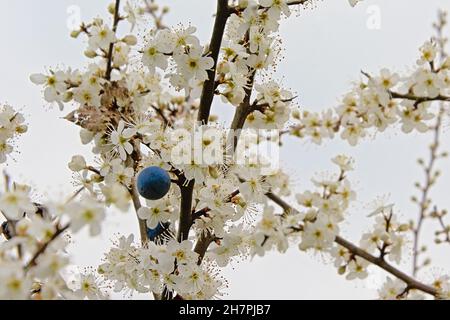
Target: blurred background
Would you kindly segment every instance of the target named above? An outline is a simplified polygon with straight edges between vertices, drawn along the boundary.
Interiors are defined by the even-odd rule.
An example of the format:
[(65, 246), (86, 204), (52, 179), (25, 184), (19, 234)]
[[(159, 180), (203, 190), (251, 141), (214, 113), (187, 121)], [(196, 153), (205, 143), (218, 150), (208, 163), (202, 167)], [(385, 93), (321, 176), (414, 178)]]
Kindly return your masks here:
[[(375, 73), (384, 66), (402, 74), (411, 69), (418, 57), (418, 48), (435, 33), (431, 24), (436, 21), (438, 9), (450, 9), (448, 0), (366, 0), (353, 9), (346, 0), (319, 0), (309, 9), (301, 10), (282, 23), (281, 34), (285, 50), (275, 78), (299, 95), (298, 102), (302, 108), (318, 111), (338, 105), (340, 98), (351, 88), (351, 82), (360, 79), (360, 70)], [(41, 89), (28, 81), (31, 73), (43, 72), (46, 68), (60, 66), (83, 68), (88, 61), (83, 55), (86, 41), (70, 39), (69, 28), (79, 18), (83, 21), (88, 21), (97, 16), (106, 16), (107, 0), (52, 0), (28, 1), (2, 0), (0, 4), (0, 37), (3, 48), (0, 52), (0, 102), (13, 105), (24, 113), (29, 124), (29, 132), (18, 141), (17, 148), (21, 151), (15, 153), (5, 169), (16, 181), (34, 186), (36, 200), (66, 196), (73, 192), (72, 177), (67, 165), (73, 155), (81, 154), (92, 160), (90, 148), (82, 146), (78, 134), (78, 128), (62, 119), (66, 113), (46, 104), (42, 98)], [(371, 227), (373, 221), (367, 217), (377, 199), (382, 198), (394, 203), (397, 214), (406, 221), (417, 217), (418, 210), (409, 199), (415, 193), (414, 182), (423, 180), (423, 173), (417, 164), (417, 157), (428, 157), (428, 147), (432, 140), (432, 134), (402, 134), (397, 127), (377, 136), (367, 138), (355, 148), (337, 139), (318, 146), (289, 137), (281, 153), (281, 163), (291, 175), (296, 193), (311, 187), (310, 179), (316, 173), (329, 172), (335, 169), (329, 160), (336, 155), (343, 153), (356, 158), (355, 170), (349, 177), (358, 192), (358, 199), (350, 208), (347, 220), (342, 227), (342, 235), (358, 243), (361, 235)], [(295, 246), (285, 254), (272, 253), (263, 258), (255, 258), (251, 261), (236, 261), (222, 273), (229, 283), (224, 299), (369, 299), (377, 297), (376, 292), (387, 276), (375, 268), (370, 269), (369, 279), (349, 282), (339, 275), (327, 256), (313, 253), (302, 253)], [(74, 255), (74, 263), (83, 266), (98, 266), (103, 255), (117, 234), (137, 233), (137, 222), (133, 213), (123, 214), (110, 210), (101, 237), (91, 239), (84, 231), (76, 235), (70, 248)], [(160, 0), (159, 4), (171, 6), (171, 12), (165, 19), (166, 25), (191, 24), (198, 28), (198, 35), (204, 44), (209, 40), (215, 6), (214, 0)], [(427, 239), (434, 267), (422, 270), (418, 278), (428, 282), (436, 272), (450, 272), (450, 247), (445, 245), (437, 247), (433, 244), (433, 232), (437, 226), (430, 222), (426, 225), (423, 239)], [(434, 201), (442, 208), (450, 208), (449, 186), (450, 182), (449, 161), (441, 161), (438, 165), (443, 171), (443, 175), (431, 193)], [(228, 122), (231, 116), (232, 107), (216, 102), (212, 111)], [(447, 119), (444, 128), (443, 150), (450, 151)], [(411, 271), (411, 257), (406, 255), (402, 268), (406, 271)], [(121, 299), (121, 295), (115, 294), (112, 298)], [(135, 295), (138, 300), (148, 297)]]

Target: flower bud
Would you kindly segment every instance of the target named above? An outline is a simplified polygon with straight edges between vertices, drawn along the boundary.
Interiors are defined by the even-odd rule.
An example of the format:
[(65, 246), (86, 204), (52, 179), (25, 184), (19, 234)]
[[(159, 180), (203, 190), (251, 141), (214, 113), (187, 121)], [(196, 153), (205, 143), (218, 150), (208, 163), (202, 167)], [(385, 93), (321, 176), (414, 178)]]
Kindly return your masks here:
[(338, 269), (338, 274), (341, 275), (345, 274), (346, 270), (346, 266), (344, 265), (345, 266), (340, 266)]
[(90, 58), (94, 58), (98, 55), (97, 54), (95, 51), (91, 50), (89, 50), (89, 49), (85, 51), (84, 54), (86, 57)]
[(116, 14), (115, 13), (115, 3), (110, 3), (108, 6), (108, 12), (112, 15)]
[(63, 102), (67, 103), (71, 101), (73, 97), (73, 92), (71, 91), (66, 91), (63, 95)]
[(125, 43), (130, 46), (133, 46), (137, 44), (137, 38), (133, 35), (128, 35), (126, 36), (121, 40)]
[(79, 30), (75, 30), (71, 31), (70, 35), (72, 38), (76, 38), (80, 35), (81, 31)]
[(28, 130), (28, 126), (24, 125), (20, 125), (16, 127), (16, 133), (21, 134), (26, 133)]

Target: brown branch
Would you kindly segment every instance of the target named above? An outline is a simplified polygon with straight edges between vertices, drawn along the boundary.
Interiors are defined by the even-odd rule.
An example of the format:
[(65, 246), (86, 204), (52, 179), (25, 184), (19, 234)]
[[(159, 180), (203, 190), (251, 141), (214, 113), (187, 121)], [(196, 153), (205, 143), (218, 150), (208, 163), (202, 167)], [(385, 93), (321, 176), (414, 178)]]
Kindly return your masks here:
[(180, 186), (181, 194), (180, 219), (179, 227), (178, 232), (177, 238), (179, 242), (181, 242), (188, 239), (189, 233), (191, 227), (192, 215), (192, 209), (193, 193), (195, 182), (194, 180), (188, 181), (183, 177), (184, 181)]
[[(110, 80), (111, 79), (112, 65), (113, 53), (114, 47), (114, 43), (110, 43), (109, 49), (107, 57), (107, 67), (105, 76), (106, 80)], [(118, 24), (120, 20), (119, 10), (120, 8), (120, 0), (116, 0), (115, 7), (113, 25), (112, 30), (115, 34), (116, 33)]]
[(208, 71), (208, 77), (203, 86), (200, 103), (198, 117), (198, 122), (207, 124), (208, 122), (211, 107), (214, 96), (215, 78), (218, 59), (226, 24), (230, 13), (228, 5), (228, 0), (217, 0), (217, 9), (214, 27), (209, 47), (210, 56), (214, 61), (212, 69)]
[(162, 22), (162, 19), (164, 15), (164, 11), (161, 12), (159, 16), (156, 14), (157, 10), (158, 7), (155, 8), (151, 6), (156, 3), (154, 2), (156, 1), (152, 0), (150, 2), (147, 0), (144, 1), (147, 11), (152, 17), (154, 21), (155, 25), (155, 26), (158, 30), (167, 29), (167, 25), (166, 27)]
[(309, 1), (310, 0), (294, 0), (296, 1), (292, 0), (294, 1), (288, 1), (287, 4), (291, 6), (292, 5), (302, 5)]
[(391, 98), (398, 99), (404, 99), (409, 100), (416, 101), (415, 104), (417, 105), (421, 103), (435, 101), (441, 101), (446, 102), (450, 101), (450, 97), (442, 95), (439, 95), (433, 98), (429, 97), (416, 96), (416, 95), (409, 93), (405, 94), (401, 94), (393, 91), (388, 91), (391, 97)]
[(354, 245), (348, 241), (338, 236), (337, 235), (335, 242), (345, 248), (350, 252), (355, 255), (360, 257), (373, 264), (377, 266), (401, 280), (406, 284), (409, 290), (416, 289), (436, 297), (438, 295), (438, 291), (433, 287), (425, 284), (419, 281), (403, 272), (386, 262), (383, 258), (374, 256), (368, 253), (362, 249)]
[(67, 225), (63, 227), (62, 228), (58, 226), (56, 231), (49, 240), (42, 245), (34, 255), (25, 267), (24, 266), (25, 271), (28, 271), (31, 267), (35, 266), (38, 258), (46, 251), (50, 244), (54, 241), (63, 233), (69, 228), (69, 225)]

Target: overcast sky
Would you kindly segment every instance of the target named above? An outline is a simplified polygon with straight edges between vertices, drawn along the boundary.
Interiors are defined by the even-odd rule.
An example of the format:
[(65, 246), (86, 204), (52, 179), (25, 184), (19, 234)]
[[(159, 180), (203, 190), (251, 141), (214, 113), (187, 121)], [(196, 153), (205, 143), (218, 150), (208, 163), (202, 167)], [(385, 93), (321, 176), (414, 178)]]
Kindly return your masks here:
[[(277, 76), (285, 85), (298, 93), (300, 106), (314, 111), (335, 106), (354, 80), (359, 80), (360, 69), (374, 73), (381, 68), (388, 67), (398, 72), (408, 71), (418, 57), (418, 47), (432, 35), (431, 25), (435, 20), (439, 8), (450, 9), (449, 0), (366, 0), (354, 9), (350, 7), (347, 0), (317, 0), (315, 8), (304, 11), (283, 23), (281, 30), (285, 52)], [(19, 182), (28, 183), (35, 187), (37, 199), (48, 197), (55, 198), (72, 193), (71, 175), (66, 165), (73, 154), (83, 154), (90, 158), (90, 148), (81, 146), (78, 136), (78, 129), (61, 119), (65, 114), (49, 107), (43, 102), (40, 89), (29, 82), (29, 75), (58, 65), (79, 68), (85, 66), (86, 60), (81, 54), (85, 45), (83, 41), (70, 39), (67, 26), (70, 9), (79, 8), (82, 20), (87, 21), (96, 15), (104, 15), (108, 0), (53, 0), (27, 1), (1, 0), (0, 5), (0, 35), (3, 43), (0, 52), (0, 100), (22, 109), (30, 126), (29, 132), (18, 141), (19, 151), (5, 169)], [(349, 177), (358, 190), (358, 199), (349, 211), (349, 217), (343, 227), (342, 235), (354, 241), (359, 241), (360, 235), (371, 227), (372, 221), (366, 217), (370, 210), (370, 203), (378, 197), (388, 195), (391, 202), (396, 203), (397, 212), (405, 219), (415, 218), (418, 210), (408, 201), (414, 191), (413, 183), (423, 177), (415, 162), (420, 155), (427, 155), (427, 147), (431, 140), (431, 135), (402, 134), (397, 130), (391, 130), (352, 148), (337, 139), (320, 147), (293, 139), (286, 142), (281, 162), (287, 167), (295, 183), (296, 190), (301, 191), (311, 186), (309, 181), (313, 174), (334, 169), (329, 160), (342, 152), (356, 158), (356, 170)], [(251, 262), (238, 262), (223, 272), (229, 283), (226, 298), (312, 299), (319, 298), (375, 298), (377, 289), (385, 275), (374, 268), (368, 280), (359, 282), (349, 282), (337, 275), (335, 268), (327, 262), (327, 257), (310, 253), (304, 254), (294, 247), (286, 254), (273, 253), (262, 259), (256, 258)], [(113, 235), (117, 233), (128, 234), (138, 229), (133, 213), (127, 215), (111, 212), (105, 225), (105, 231), (99, 238), (91, 239), (84, 232), (75, 237), (76, 244), (72, 246), (76, 263), (85, 266), (98, 264)], [(171, 6), (172, 10), (165, 24), (190, 23), (198, 27), (198, 34), (204, 42), (209, 38), (215, 4), (213, 0), (168, 0), (160, 2)], [(450, 170), (446, 171), (432, 196), (441, 207), (450, 207), (448, 193)], [(432, 248), (433, 261), (439, 270), (450, 271), (449, 247)], [(215, 103), (213, 112), (230, 118), (230, 107)], [(367, 21), (379, 12), (381, 18), (379, 29), (368, 28)], [(425, 280), (430, 280), (433, 270), (426, 270), (419, 276)], [(408, 257), (403, 268), (409, 272), (411, 263)], [(439, 163), (443, 169), (449, 168), (449, 161)], [(450, 149), (447, 138), (443, 146)], [(425, 232), (431, 237), (432, 227)]]

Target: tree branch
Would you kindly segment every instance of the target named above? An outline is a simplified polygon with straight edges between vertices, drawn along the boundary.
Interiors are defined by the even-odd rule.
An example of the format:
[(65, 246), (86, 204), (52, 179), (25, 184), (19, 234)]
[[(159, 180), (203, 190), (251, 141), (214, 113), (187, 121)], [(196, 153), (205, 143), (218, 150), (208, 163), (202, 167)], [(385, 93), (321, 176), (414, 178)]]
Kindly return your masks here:
[(178, 232), (177, 238), (179, 242), (181, 242), (188, 239), (189, 233), (191, 227), (192, 215), (192, 209), (193, 193), (195, 182), (194, 180), (188, 181), (185, 180), (184, 183), (180, 184), (181, 194), (180, 219), (179, 227)]
[(217, 0), (217, 9), (214, 27), (209, 47), (210, 57), (215, 61), (212, 69), (208, 71), (208, 77), (203, 86), (200, 103), (198, 117), (198, 121), (202, 123), (208, 123), (212, 102), (214, 97), (214, 93), (216, 69), (222, 41), (225, 29), (226, 23), (230, 14), (230, 11), (228, 5), (228, 0)]
[[(288, 6), (302, 5), (306, 4), (308, 1), (312, 1), (310, 0), (291, 0), (286, 2)], [(237, 7), (234, 7), (232, 11), (237, 13), (242, 11), (245, 10)], [(267, 9), (266, 7), (260, 6), (259, 5), (258, 9)]]
[(450, 97), (441, 95), (432, 98), (430, 97), (421, 97), (410, 93), (404, 94), (396, 93), (398, 92), (389, 91), (390, 94), (392, 98), (397, 99), (403, 99), (416, 101), (416, 105), (420, 104), (421, 103), (435, 101), (441, 101), (445, 102), (446, 101), (450, 101)]
[[(114, 43), (110, 43), (107, 59), (107, 68), (105, 76), (106, 80), (110, 80), (111, 79), (112, 65), (113, 53), (114, 47)], [(116, 33), (118, 24), (120, 20), (119, 10), (120, 8), (120, 0), (116, 0), (115, 7), (114, 17), (112, 30), (115, 34)]]
[(197, 242), (195, 247), (193, 251), (199, 254), (198, 261), (198, 265), (202, 265), (201, 264), (208, 248), (210, 244), (214, 241), (215, 237), (211, 232), (207, 231), (207, 232), (202, 234), (200, 238)]
[(166, 29), (167, 27), (162, 23), (162, 19), (164, 15), (164, 9), (161, 13), (160, 16), (157, 15), (158, 7), (152, 6), (156, 3), (155, 2), (154, 0), (150, 0), (150, 4), (148, 0), (145, 0), (144, 2), (146, 6), (147, 11), (152, 17), (154, 21), (155, 25), (155, 27), (159, 30)]
[(253, 70), (249, 78), (249, 86), (245, 90), (245, 96), (243, 101), (237, 108), (234, 115), (231, 126), (231, 130), (230, 134), (232, 135), (233, 140), (231, 145), (231, 137), (229, 137), (229, 144), (232, 146), (233, 156), (237, 146), (240, 136), (241, 130), (244, 126), (247, 116), (253, 111), (251, 105), (250, 101), (254, 85), (255, 76), (257, 72)]

